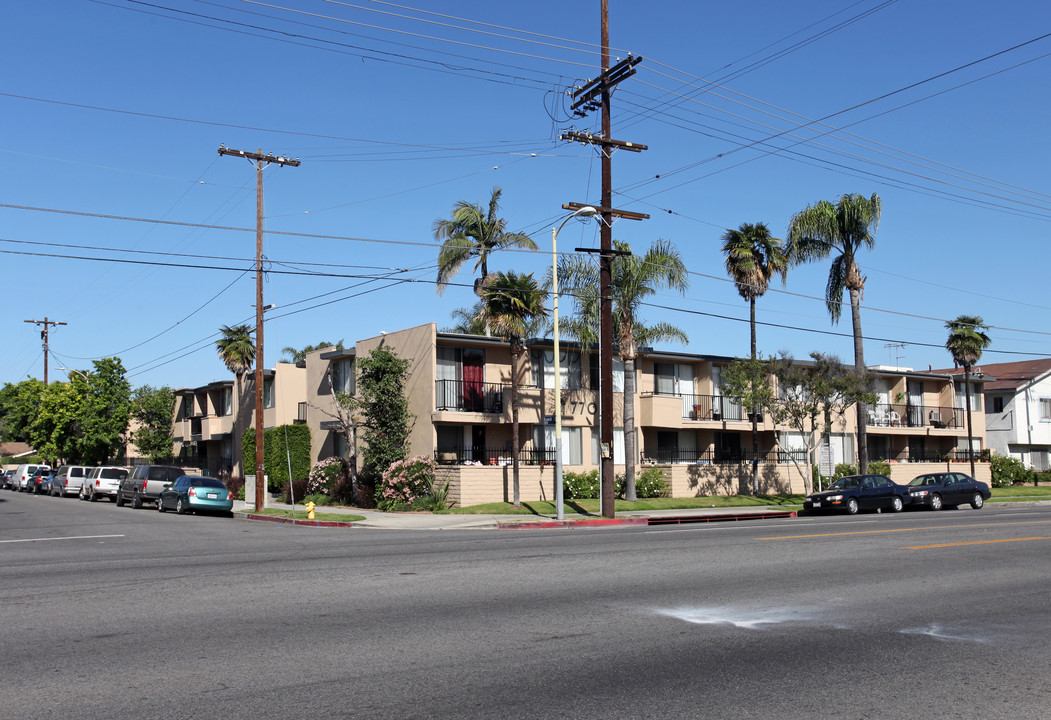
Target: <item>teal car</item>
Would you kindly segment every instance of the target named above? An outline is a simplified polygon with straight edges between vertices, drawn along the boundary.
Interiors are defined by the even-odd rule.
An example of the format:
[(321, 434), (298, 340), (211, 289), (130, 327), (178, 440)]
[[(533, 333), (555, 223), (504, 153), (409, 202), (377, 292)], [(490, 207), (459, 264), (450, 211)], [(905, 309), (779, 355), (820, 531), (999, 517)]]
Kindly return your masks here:
[(232, 518), (233, 493), (219, 480), (211, 477), (181, 476), (163, 488), (157, 502), (159, 513), (172, 509), (179, 514), (204, 512), (222, 514)]

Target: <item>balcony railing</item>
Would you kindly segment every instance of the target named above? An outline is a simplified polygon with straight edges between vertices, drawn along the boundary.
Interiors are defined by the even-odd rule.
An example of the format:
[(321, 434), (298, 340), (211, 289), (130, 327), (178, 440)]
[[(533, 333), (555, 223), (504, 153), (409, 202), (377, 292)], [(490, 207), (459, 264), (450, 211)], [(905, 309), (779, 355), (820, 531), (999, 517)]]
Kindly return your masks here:
[(868, 425), (878, 427), (922, 427), (949, 428), (953, 429), (963, 427), (964, 421), (964, 412), (962, 408), (939, 406), (909, 405), (905, 404), (875, 404), (868, 406)]
[[(439, 447), (435, 452), (435, 460), (440, 464), (457, 464), (508, 465), (512, 463), (513, 454), (509, 449), (502, 447), (476, 447), (468, 448), (460, 446)], [(519, 464), (530, 465), (554, 464), (556, 456), (554, 449), (540, 449), (528, 448), (519, 450)]]
[[(659, 449), (654, 452), (648, 452), (643, 460), (651, 460), (663, 464), (706, 464), (721, 465), (750, 464), (753, 457), (752, 450), (736, 449), (709, 449), (703, 450), (691, 449)], [(806, 463), (806, 450), (787, 451), (776, 449), (758, 451), (759, 463), (768, 463), (785, 464), (793, 462)]]
[(744, 419), (745, 415), (740, 404), (728, 398), (720, 396), (683, 393), (658, 393), (656, 395), (681, 397), (682, 403), (682, 419), (720, 421), (724, 420), (737, 421)]
[(502, 413), (504, 406), (504, 392), (507, 386), (500, 384), (453, 380), (436, 380), (436, 409), (467, 412)]
[(938, 450), (910, 450), (908, 454), (908, 462), (962, 462), (969, 461), (973, 458), (976, 461), (981, 461), (988, 460), (988, 453), (980, 450), (970, 450), (959, 448), (946, 451)]

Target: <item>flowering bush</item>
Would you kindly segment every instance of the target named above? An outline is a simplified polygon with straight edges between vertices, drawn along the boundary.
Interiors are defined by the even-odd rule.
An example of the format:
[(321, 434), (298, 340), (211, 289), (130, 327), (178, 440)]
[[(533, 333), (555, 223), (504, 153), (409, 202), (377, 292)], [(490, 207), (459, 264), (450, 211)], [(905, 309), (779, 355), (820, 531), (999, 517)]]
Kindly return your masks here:
[(402, 507), (411, 507), (422, 499), (429, 496), (434, 486), (436, 465), (433, 459), (421, 456), (406, 460), (395, 462), (383, 473), (380, 484), (376, 491), (377, 506), (382, 510), (388, 511)]
[(314, 464), (310, 471), (306, 490), (307, 494), (312, 495), (318, 494), (331, 496), (346, 476), (346, 468), (344, 462), (339, 457), (331, 457)]

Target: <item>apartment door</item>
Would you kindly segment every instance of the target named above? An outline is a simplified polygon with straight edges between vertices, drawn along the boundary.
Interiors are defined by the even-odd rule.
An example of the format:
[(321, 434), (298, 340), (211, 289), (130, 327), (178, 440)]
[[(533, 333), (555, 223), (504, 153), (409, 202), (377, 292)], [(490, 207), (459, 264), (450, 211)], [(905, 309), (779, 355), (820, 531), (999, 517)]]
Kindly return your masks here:
[(656, 459), (660, 462), (678, 462), (679, 458), (679, 452), (678, 441), (679, 435), (677, 431), (657, 431), (657, 442)]
[(724, 463), (740, 462), (742, 458), (740, 433), (715, 432), (715, 453), (716, 461)]
[(924, 420), (923, 391), (923, 382), (918, 380), (907, 380), (907, 407), (908, 425), (911, 427), (921, 427), (925, 424)]
[(464, 410), (474, 412), (484, 412), (484, 351), (479, 349), (464, 348), (462, 355), (462, 366), (464, 401)]
[(481, 462), (484, 464), (488, 461), (486, 457), (486, 442), (485, 425), (471, 425), (471, 442), (470, 455), (472, 460)]

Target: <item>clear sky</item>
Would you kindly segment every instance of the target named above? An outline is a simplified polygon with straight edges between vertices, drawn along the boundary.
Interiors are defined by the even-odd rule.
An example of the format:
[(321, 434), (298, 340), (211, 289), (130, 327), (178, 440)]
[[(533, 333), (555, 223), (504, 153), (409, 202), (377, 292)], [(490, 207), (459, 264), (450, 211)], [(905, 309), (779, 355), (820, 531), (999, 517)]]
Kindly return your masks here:
[[(51, 331), (51, 380), (102, 356), (119, 355), (134, 385), (197, 386), (229, 375), (213, 349), (219, 325), (254, 322), (255, 174), (249, 161), (217, 155), (218, 145), (299, 157), (301, 167), (270, 167), (265, 173), (265, 223), (268, 237), (266, 365), (273, 366), (284, 347), (363, 338), (432, 321), (447, 328), (452, 310), (472, 304), (470, 266), (441, 297), (433, 286), (437, 249), (431, 226), (461, 199), (484, 204), (499, 185), (509, 228), (530, 233), (543, 252), (496, 254), (490, 268), (544, 272), (550, 264), (550, 231), (570, 201), (599, 203), (601, 165), (591, 148), (558, 141), (561, 130), (598, 130), (599, 114), (573, 119), (563, 90), (598, 74), (599, 1), (443, 2), (168, 0), (60, 0), (1, 4), (3, 80), (0, 84), (0, 261), (4, 282), (0, 382), (14, 382), (44, 373), (37, 319), (66, 322)], [(689, 333), (688, 352), (731, 355), (748, 353), (747, 305), (726, 279), (719, 250), (724, 229), (761, 220), (782, 237), (794, 212), (845, 193), (880, 194), (884, 210), (874, 249), (858, 258), (867, 279), (862, 312), (866, 362), (921, 368), (950, 366), (943, 322), (960, 314), (983, 315), (993, 341), (983, 360), (999, 363), (1051, 353), (1045, 280), (1051, 213), (1048, 134), (1051, 7), (1045, 0), (895, 0), (740, 0), (730, 3), (609, 0), (613, 62), (630, 52), (645, 58), (613, 97), (613, 138), (649, 145), (644, 153), (617, 152), (613, 162), (614, 206), (652, 215), (646, 222), (617, 221), (613, 235), (641, 252), (659, 237), (675, 243), (693, 275), (688, 295), (658, 294), (643, 317), (673, 323)], [(795, 267), (758, 302), (760, 353), (827, 351), (852, 360), (849, 313), (832, 326), (823, 299), (828, 263)], [(560, 235), (560, 250), (598, 246), (597, 223), (572, 221)]]

